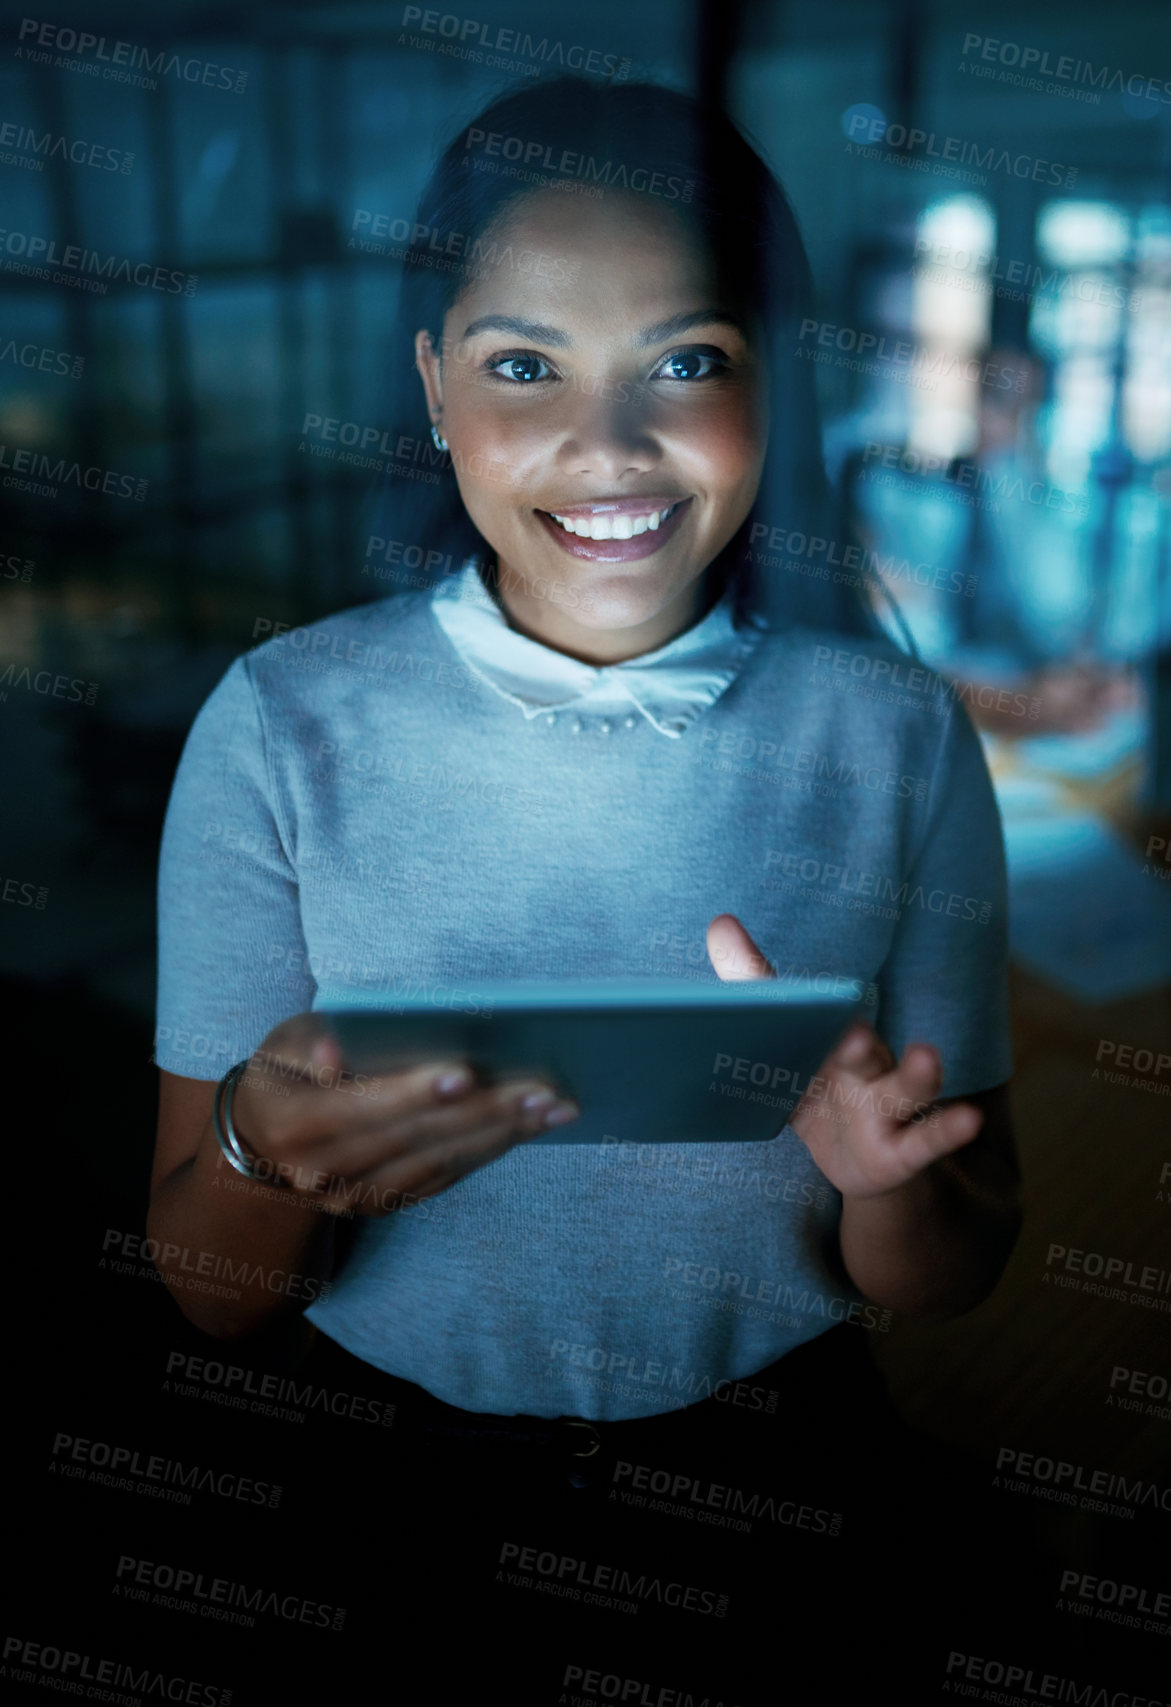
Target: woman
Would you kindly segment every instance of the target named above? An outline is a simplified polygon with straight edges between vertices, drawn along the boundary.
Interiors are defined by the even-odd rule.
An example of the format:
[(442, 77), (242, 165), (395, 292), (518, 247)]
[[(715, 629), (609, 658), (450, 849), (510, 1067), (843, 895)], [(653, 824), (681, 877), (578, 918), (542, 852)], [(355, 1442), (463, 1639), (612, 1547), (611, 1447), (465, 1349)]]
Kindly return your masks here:
[[(995, 1285), (1016, 1234), (1015, 1171), (1003, 1089), (1008, 1076), (1004, 871), (996, 809), (972, 726), (927, 671), (895, 693), (912, 661), (883, 636), (850, 555), (830, 549), (815, 399), (796, 331), (809, 309), (808, 269), (793, 215), (769, 171), (736, 130), (668, 90), (565, 79), (504, 97), (454, 139), (423, 195), (402, 314), (416, 357), (416, 433), (434, 431), (439, 482), (404, 482), (396, 537), (466, 563), (436, 586), (344, 612), (238, 659), (205, 705), (190, 735), (168, 812), (160, 875), (159, 1130), (148, 1228), (182, 1309), (209, 1334), (239, 1337), (301, 1310), (322, 1334), (448, 1418), (627, 1421), (723, 1396), (844, 1320), (882, 1326), (884, 1310), (946, 1316), (970, 1308)], [(524, 1137), (579, 1112), (540, 1083), (481, 1084), (456, 1060), (366, 1083), (355, 1081), (312, 1010), (356, 1000), (388, 1008), (407, 986), (455, 1001), (483, 980), (686, 973), (702, 952), (720, 977), (847, 975), (873, 999), (782, 1132), (761, 1146), (700, 1145), (650, 1168), (632, 1132), (616, 1147), (523, 1145)], [(211, 1116), (223, 1069), (249, 1059), (231, 1114), (258, 1181), (239, 1181), (225, 1165)], [(188, 1289), (169, 1246), (254, 1264), (235, 1299)], [(706, 1274), (737, 1277), (738, 1309)]]

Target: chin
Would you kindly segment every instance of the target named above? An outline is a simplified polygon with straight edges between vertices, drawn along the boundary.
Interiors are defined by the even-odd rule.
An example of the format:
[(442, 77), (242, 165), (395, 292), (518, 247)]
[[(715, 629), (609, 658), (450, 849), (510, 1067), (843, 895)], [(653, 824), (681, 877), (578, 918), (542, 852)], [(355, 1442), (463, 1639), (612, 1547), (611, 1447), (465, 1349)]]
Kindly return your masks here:
[(624, 595), (622, 591), (607, 592), (594, 587), (581, 589), (581, 602), (571, 609), (565, 607), (580, 627), (591, 631), (610, 632), (638, 629), (658, 617), (670, 601), (666, 599), (647, 598), (644, 592), (637, 596), (633, 594)]
[(594, 573), (574, 583), (580, 600), (571, 613), (583, 627), (608, 630), (633, 629), (652, 621), (677, 600), (691, 583), (665, 585), (648, 583), (646, 578), (629, 573), (623, 565), (594, 565)]

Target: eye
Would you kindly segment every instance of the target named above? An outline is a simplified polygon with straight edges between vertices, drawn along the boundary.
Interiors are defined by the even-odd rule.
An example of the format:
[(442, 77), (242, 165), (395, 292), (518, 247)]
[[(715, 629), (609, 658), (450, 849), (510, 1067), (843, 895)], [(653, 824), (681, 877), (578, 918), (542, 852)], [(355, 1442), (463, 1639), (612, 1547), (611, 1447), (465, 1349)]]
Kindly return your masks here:
[(523, 384), (538, 382), (548, 378), (552, 372), (549, 363), (541, 356), (533, 352), (516, 352), (492, 357), (485, 365), (486, 370), (509, 382)]
[(702, 347), (694, 347), (669, 353), (651, 376), (676, 381), (694, 381), (707, 379), (728, 366), (727, 358), (718, 349)]

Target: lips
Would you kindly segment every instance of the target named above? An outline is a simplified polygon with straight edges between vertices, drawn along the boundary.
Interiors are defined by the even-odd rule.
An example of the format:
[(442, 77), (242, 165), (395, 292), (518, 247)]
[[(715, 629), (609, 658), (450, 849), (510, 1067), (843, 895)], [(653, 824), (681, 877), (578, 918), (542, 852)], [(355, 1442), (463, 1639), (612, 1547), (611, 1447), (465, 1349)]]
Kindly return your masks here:
[(569, 554), (594, 561), (624, 561), (650, 555), (657, 551), (677, 529), (689, 509), (691, 498), (679, 500), (656, 496), (644, 499), (615, 499), (562, 507), (555, 512), (540, 510), (536, 512), (546, 529)]

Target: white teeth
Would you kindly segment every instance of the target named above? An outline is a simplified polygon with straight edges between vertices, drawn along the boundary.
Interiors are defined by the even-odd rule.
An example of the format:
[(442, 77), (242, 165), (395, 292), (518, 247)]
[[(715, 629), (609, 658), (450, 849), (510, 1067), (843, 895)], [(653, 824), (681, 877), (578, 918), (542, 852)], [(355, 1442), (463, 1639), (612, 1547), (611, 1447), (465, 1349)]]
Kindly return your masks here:
[(596, 541), (629, 539), (648, 531), (656, 531), (676, 506), (672, 505), (660, 511), (638, 516), (607, 514), (585, 518), (570, 518), (553, 513), (553, 518), (567, 533)]

